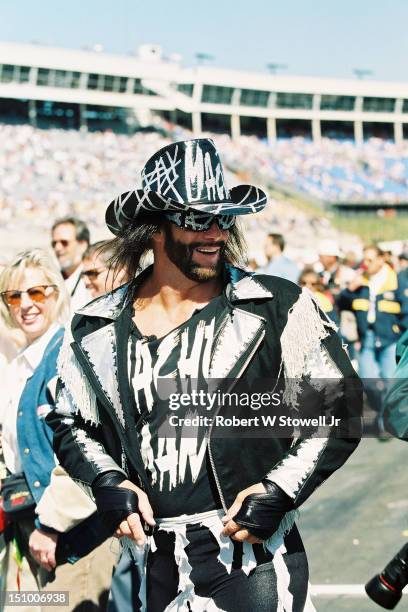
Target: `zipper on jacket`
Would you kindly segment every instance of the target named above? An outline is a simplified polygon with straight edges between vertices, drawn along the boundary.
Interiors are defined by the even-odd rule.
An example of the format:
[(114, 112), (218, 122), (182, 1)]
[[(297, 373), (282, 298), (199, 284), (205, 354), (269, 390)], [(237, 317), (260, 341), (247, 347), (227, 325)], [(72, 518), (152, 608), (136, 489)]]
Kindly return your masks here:
[[(211, 448), (211, 434), (213, 427), (214, 420), (213, 420), (208, 433), (207, 440), (208, 438), (207, 446), (210, 462), (213, 473), (214, 478), (220, 498), (223, 508), (226, 513), (228, 509), (225, 500), (225, 498), (222, 492), (220, 481), (218, 475), (216, 471), (215, 464), (212, 453)], [(262, 341), (265, 335), (265, 329), (263, 329), (261, 334), (255, 343), (239, 372), (231, 384), (225, 392), (225, 393), (229, 393), (233, 388), (244, 371), (248, 365), (258, 347)], [(214, 415), (215, 417), (218, 410)]]

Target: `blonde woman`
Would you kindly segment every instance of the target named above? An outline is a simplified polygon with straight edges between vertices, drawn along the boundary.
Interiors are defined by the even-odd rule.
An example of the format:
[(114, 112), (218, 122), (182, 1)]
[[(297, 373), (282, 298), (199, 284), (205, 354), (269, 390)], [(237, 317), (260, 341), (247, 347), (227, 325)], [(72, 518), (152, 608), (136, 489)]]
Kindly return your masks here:
[(64, 332), (63, 325), (69, 313), (69, 300), (63, 279), (53, 259), (43, 250), (37, 249), (21, 253), (0, 274), (0, 288), (2, 316), (10, 329), (21, 329), (28, 345), (9, 365), (7, 379), (9, 388), (1, 401), (3, 407), (2, 440), (7, 476), (2, 483), (3, 504), (10, 524), (6, 533), (9, 543), (2, 574), (7, 590), (47, 589), (47, 584), (51, 583), (50, 590), (70, 591), (70, 611), (83, 600), (81, 610), (95, 610), (101, 590), (109, 589), (114, 557), (104, 543), (74, 565), (57, 566), (58, 554), (65, 561), (63, 551), (69, 550), (68, 557), (71, 563), (93, 548), (83, 535), (95, 532), (95, 506), (80, 488), (56, 465), (52, 445), (52, 433), (45, 421), (45, 417), (54, 407), (57, 366), (57, 360)]

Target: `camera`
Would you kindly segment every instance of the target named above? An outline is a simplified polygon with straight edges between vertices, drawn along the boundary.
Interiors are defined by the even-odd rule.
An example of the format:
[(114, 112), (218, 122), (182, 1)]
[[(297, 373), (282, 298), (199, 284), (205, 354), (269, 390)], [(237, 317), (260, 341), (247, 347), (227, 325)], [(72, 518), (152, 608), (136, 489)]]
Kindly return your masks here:
[(394, 609), (402, 597), (402, 592), (404, 588), (408, 583), (408, 542), (401, 549), (391, 560), (386, 566), (382, 572), (371, 579), (365, 586), (366, 593), (374, 602), (386, 609)]

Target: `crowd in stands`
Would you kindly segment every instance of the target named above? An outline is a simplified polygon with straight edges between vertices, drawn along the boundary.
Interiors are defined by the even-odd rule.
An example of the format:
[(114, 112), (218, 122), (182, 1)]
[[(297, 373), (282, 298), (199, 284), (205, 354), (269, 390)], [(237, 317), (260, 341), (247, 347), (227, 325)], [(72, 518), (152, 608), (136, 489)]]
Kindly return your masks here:
[(56, 217), (75, 213), (91, 225), (104, 226), (103, 212), (107, 202), (115, 197), (120, 189), (131, 189), (140, 182), (140, 171), (145, 159), (169, 142), (157, 133), (145, 133), (130, 137), (107, 132), (92, 133), (54, 129), (40, 130), (27, 125), (16, 126), (0, 124), (0, 224), (14, 229), (26, 223), (34, 229), (49, 229), (50, 211)]
[[(170, 141), (158, 133), (138, 133), (132, 136), (118, 135), (111, 132), (92, 133), (54, 129), (42, 130), (26, 125), (19, 126), (0, 124), (0, 227), (2, 242), (7, 244), (7, 253), (22, 250), (28, 238), (37, 246), (45, 246), (43, 240), (50, 227), (50, 214), (55, 218), (67, 215), (77, 215), (93, 229), (99, 230), (99, 237), (104, 238), (104, 211), (107, 203), (120, 191), (140, 186), (140, 168), (147, 157)], [(288, 247), (296, 258), (298, 253), (305, 258), (314, 257), (313, 249), (316, 239), (324, 236), (334, 238), (340, 237), (325, 218), (313, 218), (300, 212), (285, 202), (272, 202), (262, 217), (246, 221), (250, 251), (262, 263), (263, 255), (259, 247), (262, 236), (267, 232), (277, 231), (288, 236)], [(222, 151), (228, 169), (227, 184), (231, 187), (247, 175), (254, 174), (257, 181), (266, 182), (255, 169), (262, 170), (268, 160), (262, 143), (248, 138), (234, 143), (226, 136), (215, 136), (217, 145)], [(190, 136), (178, 128), (170, 137), (182, 139)], [(356, 242), (354, 236), (348, 243)]]
[(261, 177), (269, 184), (289, 186), (296, 191), (328, 203), (354, 202), (358, 203), (375, 202), (385, 202), (390, 205), (408, 201), (408, 146), (406, 142), (399, 144), (372, 138), (360, 145), (350, 141), (346, 142), (325, 138), (317, 142), (298, 137), (267, 144), (254, 137), (242, 137), (233, 143), (229, 138), (224, 138), (227, 163), (233, 168), (246, 170)]
[[(56, 129), (42, 130), (26, 125), (19, 126), (0, 124), (0, 225), (13, 227), (24, 222), (34, 228), (43, 229), (48, 228), (50, 209), (56, 217), (75, 213), (92, 225), (103, 225), (102, 214), (97, 214), (118, 191), (118, 186), (130, 189), (140, 183), (139, 169), (146, 158), (171, 140), (158, 133), (137, 133), (132, 136), (120, 135), (109, 132), (95, 132), (67, 131)], [(267, 144), (254, 137), (243, 136), (235, 142), (225, 135), (215, 135), (217, 144), (231, 173), (227, 180), (230, 185), (234, 184), (234, 173), (250, 175), (268, 185), (284, 185), (327, 202), (353, 201), (357, 202), (382, 201), (395, 204), (408, 200), (408, 145), (392, 143), (378, 139), (371, 139), (361, 145), (329, 139), (316, 143), (298, 137)], [(173, 131), (172, 137), (181, 139), (190, 136), (179, 128)]]

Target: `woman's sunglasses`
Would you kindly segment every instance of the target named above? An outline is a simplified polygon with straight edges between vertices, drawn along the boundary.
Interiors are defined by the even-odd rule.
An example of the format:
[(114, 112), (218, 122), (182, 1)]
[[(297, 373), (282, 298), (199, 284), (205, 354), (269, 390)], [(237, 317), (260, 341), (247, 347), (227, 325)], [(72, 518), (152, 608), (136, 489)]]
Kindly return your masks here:
[(22, 297), (23, 294), (27, 294), (30, 300), (34, 303), (44, 303), (51, 293), (46, 293), (47, 288), (57, 289), (57, 285), (41, 285), (39, 286), (31, 287), (25, 291), (13, 290), (5, 291), (0, 294), (5, 303), (9, 306), (17, 307), (21, 305)]

